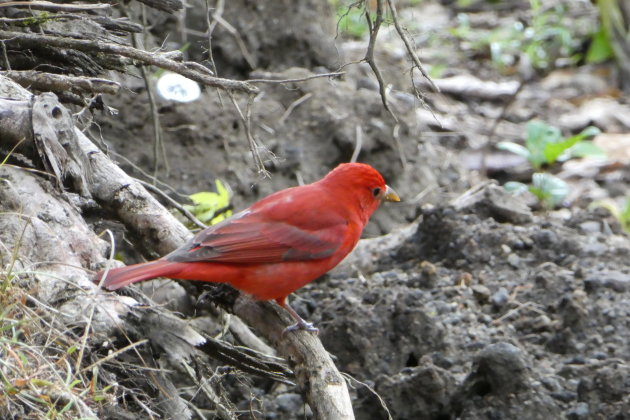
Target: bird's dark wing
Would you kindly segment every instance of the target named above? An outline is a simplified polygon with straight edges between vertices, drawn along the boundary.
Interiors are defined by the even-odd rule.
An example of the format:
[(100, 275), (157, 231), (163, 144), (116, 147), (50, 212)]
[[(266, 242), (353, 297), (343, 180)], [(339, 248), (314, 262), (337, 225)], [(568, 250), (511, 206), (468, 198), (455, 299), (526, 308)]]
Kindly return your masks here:
[(197, 234), (188, 244), (168, 255), (167, 260), (177, 262), (194, 262), (257, 263), (273, 263), (285, 261), (301, 261), (321, 259), (331, 256), (343, 243), (348, 226), (347, 220), (340, 214), (334, 211), (335, 207), (321, 205), (327, 198), (305, 186), (282, 191), (272, 195), (257, 203), (252, 207)]

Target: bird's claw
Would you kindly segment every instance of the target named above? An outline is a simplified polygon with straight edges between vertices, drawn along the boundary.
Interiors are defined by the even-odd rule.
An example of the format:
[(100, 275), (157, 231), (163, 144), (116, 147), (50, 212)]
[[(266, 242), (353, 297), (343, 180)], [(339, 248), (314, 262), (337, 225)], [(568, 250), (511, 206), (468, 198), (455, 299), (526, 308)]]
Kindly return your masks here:
[(314, 324), (303, 320), (296, 322), (296, 323), (285, 328), (282, 333), (282, 336), (289, 332), (300, 330), (304, 330), (316, 334), (314, 335), (318, 335), (319, 331), (319, 329), (314, 326)]

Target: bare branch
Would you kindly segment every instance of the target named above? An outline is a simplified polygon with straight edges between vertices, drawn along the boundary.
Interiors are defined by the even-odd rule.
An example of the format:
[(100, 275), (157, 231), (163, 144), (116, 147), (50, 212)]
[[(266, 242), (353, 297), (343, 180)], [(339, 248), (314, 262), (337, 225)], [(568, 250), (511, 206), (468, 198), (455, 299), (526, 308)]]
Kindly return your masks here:
[(288, 315), (272, 304), (267, 302), (253, 303), (251, 299), (241, 295), (234, 303), (234, 309), (239, 316), (269, 339), (280, 352), (291, 360), (294, 365), (293, 369), (298, 383), (305, 393), (309, 404), (314, 413), (314, 417), (319, 420), (345, 420), (354, 419), (351, 403), (348, 392), (346, 382), (337, 369), (329, 354), (316, 336), (305, 331), (294, 332), (283, 335), (283, 326), (291, 322)]
[(293, 111), (296, 108), (301, 104), (305, 102), (313, 96), (313, 92), (309, 92), (296, 100), (289, 105), (286, 110), (278, 121), (279, 126), (284, 124), (284, 123)]
[(101, 3), (92, 3), (88, 4), (76, 3), (69, 4), (57, 3), (41, 0), (39, 1), (12, 1), (0, 3), (0, 8), (5, 7), (28, 7), (29, 9), (50, 10), (73, 11), (89, 10), (110, 8), (111, 4)]
[(150, 7), (170, 13), (172, 13), (183, 8), (183, 4), (181, 0), (137, 0)]
[(332, 72), (326, 73), (313, 75), (301, 78), (289, 79), (270, 79), (269, 77), (273, 77), (274, 73), (269, 73), (269, 74), (268, 78), (250, 79), (246, 81), (249, 83), (257, 83), (278, 84), (296, 82), (301, 82), (318, 78), (331, 77), (340, 77), (346, 74), (346, 72)]
[(381, 73), (375, 61), (374, 54), (377, 36), (383, 21), (383, 0), (377, 0), (376, 4), (377, 6), (376, 16), (374, 21), (367, 10), (365, 14), (370, 34), (368, 46), (364, 61), (368, 63), (377, 80), (379, 87), (379, 91), (384, 108), (388, 111), (395, 121), (398, 122), (398, 119), (390, 107), (387, 98), (386, 86)]
[(67, 92), (71, 92), (77, 94), (91, 94), (102, 93), (116, 95), (120, 89), (120, 84), (116, 82), (105, 79), (63, 75), (33, 71), (6, 71), (0, 73), (1, 74), (13, 80), (25, 88), (33, 88), (40, 91)]

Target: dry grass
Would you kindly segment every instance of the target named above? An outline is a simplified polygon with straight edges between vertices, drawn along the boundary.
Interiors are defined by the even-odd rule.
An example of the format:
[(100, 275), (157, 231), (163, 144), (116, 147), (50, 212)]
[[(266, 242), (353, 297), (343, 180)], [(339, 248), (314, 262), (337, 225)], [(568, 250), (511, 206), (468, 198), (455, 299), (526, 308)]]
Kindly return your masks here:
[(0, 272), (0, 419), (81, 419), (98, 418), (94, 411), (110, 398), (106, 388), (99, 389), (98, 370), (86, 372), (76, 371), (80, 337), (73, 331), (68, 330), (61, 322), (58, 311), (36, 300), (29, 289), (32, 282), (27, 274), (12, 273), (10, 264), (8, 269)]

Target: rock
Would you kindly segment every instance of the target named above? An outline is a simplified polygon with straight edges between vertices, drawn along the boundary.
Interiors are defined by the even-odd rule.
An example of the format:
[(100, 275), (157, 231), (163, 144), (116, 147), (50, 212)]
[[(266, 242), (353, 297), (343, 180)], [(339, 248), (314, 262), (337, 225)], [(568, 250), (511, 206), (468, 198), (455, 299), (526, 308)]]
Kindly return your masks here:
[(589, 275), (584, 281), (584, 287), (586, 291), (590, 293), (602, 288), (608, 288), (618, 293), (622, 293), (630, 289), (630, 275), (616, 270), (605, 270)]
[(566, 415), (568, 420), (577, 420), (588, 419), (590, 414), (589, 405), (584, 402), (580, 402), (573, 407), (569, 410), (568, 410)]
[(488, 303), (491, 293), (490, 289), (487, 287), (483, 285), (473, 285), (472, 287), (472, 291), (475, 298), (478, 302), (478, 303), (483, 305), (484, 304)]
[(559, 391), (550, 393), (551, 397), (560, 401), (564, 402), (568, 402), (573, 401), (577, 398), (577, 394), (574, 392), (569, 391), (565, 390), (561, 390), (563, 391)]
[(277, 396), (275, 400), (279, 411), (287, 413), (295, 413), (300, 412), (303, 408), (304, 404), (303, 399), (301, 395), (296, 393), (285, 393)]
[(492, 305), (497, 309), (501, 309), (507, 303), (509, 299), (509, 295), (507, 289), (503, 287), (501, 287), (496, 293), (492, 295), (491, 300)]
[(516, 392), (523, 389), (527, 388), (527, 365), (524, 354), (521, 349), (511, 344), (504, 342), (489, 345), (478, 354), (473, 366), (473, 371), (465, 380), (464, 386), (478, 391), (483, 389), (486, 394), (490, 394), (503, 395)]
[(601, 231), (601, 222), (597, 221), (587, 221), (580, 224), (579, 227), (584, 233), (600, 233)]
[(516, 268), (516, 269), (520, 267), (520, 258), (517, 254), (513, 253), (512, 253), (508, 255), (507, 260), (508, 264), (514, 268)]
[[(447, 418), (448, 416), (443, 410), (448, 404), (452, 392), (455, 386), (455, 379), (449, 372), (428, 362), (426, 365), (406, 369), (391, 377), (383, 378), (376, 390), (388, 404), (394, 418), (399, 419), (414, 419)], [(371, 396), (373, 402), (370, 416), (360, 412), (356, 413), (358, 419), (369, 418), (387, 418), (379, 404), (373, 396)], [(373, 413), (384, 413), (379, 416)]]

